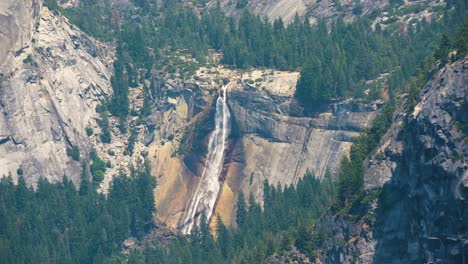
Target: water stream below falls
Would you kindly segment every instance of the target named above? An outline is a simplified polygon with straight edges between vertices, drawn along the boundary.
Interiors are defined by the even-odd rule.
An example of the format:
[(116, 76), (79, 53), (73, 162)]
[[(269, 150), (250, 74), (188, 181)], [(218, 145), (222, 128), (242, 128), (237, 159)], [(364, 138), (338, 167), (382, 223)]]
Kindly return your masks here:
[(198, 223), (203, 212), (208, 220), (210, 219), (221, 187), (219, 177), (223, 167), (227, 141), (230, 130), (230, 113), (227, 104), (227, 85), (224, 85), (216, 102), (215, 123), (215, 127), (210, 136), (208, 146), (208, 151), (201, 178), (193, 195), (186, 207), (182, 220), (182, 233), (186, 234), (190, 233), (194, 225)]

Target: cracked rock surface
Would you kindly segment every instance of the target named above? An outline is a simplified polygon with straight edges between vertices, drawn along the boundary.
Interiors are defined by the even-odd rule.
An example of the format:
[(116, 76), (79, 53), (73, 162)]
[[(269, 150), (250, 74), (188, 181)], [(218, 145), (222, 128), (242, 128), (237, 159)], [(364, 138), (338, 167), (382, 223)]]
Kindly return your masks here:
[[(96, 115), (95, 108), (99, 101), (111, 94), (110, 79), (112, 71), (110, 48), (93, 40), (69, 24), (64, 17), (55, 15), (38, 2), (32, 1), (32, 10), (38, 14), (29, 17), (28, 23), (35, 26), (30, 32), (30, 36), (19, 52), (7, 54), (5, 62), (2, 66), (0, 105), (0, 175), (12, 175), (15, 180), (18, 168), (21, 168), (28, 184), (35, 186), (40, 176), (53, 182), (61, 180), (65, 174), (77, 184), (81, 173), (81, 164), (67, 156), (66, 149), (77, 145), (83, 157), (89, 153), (91, 146), (84, 129), (93, 122)], [(18, 1), (16, 5), (12, 5), (9, 10), (15, 18), (19, 18), (23, 15), (29, 15), (21, 7), (31, 1)]]

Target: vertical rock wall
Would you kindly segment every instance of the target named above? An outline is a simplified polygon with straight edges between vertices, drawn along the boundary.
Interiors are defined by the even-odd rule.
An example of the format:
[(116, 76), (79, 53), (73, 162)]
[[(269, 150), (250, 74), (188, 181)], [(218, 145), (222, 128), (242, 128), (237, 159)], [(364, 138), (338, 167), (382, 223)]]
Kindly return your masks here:
[(4, 63), (9, 55), (29, 45), (33, 31), (34, 25), (37, 21), (41, 7), (42, 1), (38, 0), (2, 0), (0, 3), (0, 65)]
[(421, 101), (414, 107), (414, 111), (409, 113), (402, 109), (395, 115), (394, 123), (383, 139), (376, 155), (366, 162), (365, 189), (367, 194), (380, 193), (360, 212), (353, 212), (364, 216), (358, 219), (352, 219), (344, 215), (324, 217), (317, 225), (317, 230), (328, 235), (328, 239), (322, 247), (322, 263), (464, 263), (468, 258), (468, 202), (468, 163), (466, 159), (468, 153), (467, 134), (468, 90), (466, 85), (468, 61), (464, 59), (442, 68), (424, 87)]
[[(45, 7), (40, 8), (37, 1), (16, 1), (8, 9), (13, 22), (11, 30), (17, 33), (8, 37), (8, 53), (2, 55), (6, 60), (2, 67), (0, 99), (0, 176), (11, 174), (15, 179), (20, 167), (28, 184), (35, 186), (40, 176), (52, 181), (61, 181), (65, 174), (77, 184), (81, 173), (81, 163), (67, 156), (66, 149), (75, 146), (79, 147), (82, 157), (86, 157), (91, 147), (90, 140), (86, 137), (85, 128), (94, 124), (96, 115), (95, 108), (99, 102), (111, 93), (110, 85), (112, 54), (112, 48), (99, 43), (70, 25), (64, 17), (55, 15)], [(15, 53), (11, 51), (21, 46), (21, 50)]]

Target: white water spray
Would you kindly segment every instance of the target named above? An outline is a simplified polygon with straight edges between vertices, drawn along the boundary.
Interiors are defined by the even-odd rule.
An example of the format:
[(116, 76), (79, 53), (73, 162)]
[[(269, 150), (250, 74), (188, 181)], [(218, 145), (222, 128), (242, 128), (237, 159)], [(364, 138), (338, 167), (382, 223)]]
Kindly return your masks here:
[(221, 187), (219, 177), (223, 167), (225, 150), (230, 129), (230, 113), (226, 102), (227, 98), (227, 85), (222, 87), (222, 91), (216, 101), (215, 124), (215, 128), (210, 136), (208, 146), (208, 155), (207, 155), (202, 175), (197, 187), (189, 203), (187, 204), (183, 218), (181, 231), (185, 234), (189, 234), (196, 223), (197, 225), (203, 212), (208, 220), (211, 217), (217, 197)]

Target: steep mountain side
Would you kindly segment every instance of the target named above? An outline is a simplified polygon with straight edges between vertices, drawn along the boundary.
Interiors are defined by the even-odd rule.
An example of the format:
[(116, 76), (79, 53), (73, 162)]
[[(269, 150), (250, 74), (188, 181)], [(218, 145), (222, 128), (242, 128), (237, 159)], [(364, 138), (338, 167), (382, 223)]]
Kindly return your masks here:
[[(239, 80), (239, 85), (234, 85), (228, 94), (228, 103), (233, 113), (234, 130), (229, 143), (229, 151), (221, 181), (226, 183), (218, 199), (216, 214), (221, 214), (228, 224), (234, 223), (235, 202), (239, 192), (252, 193), (257, 201), (262, 201), (262, 184), (265, 179), (273, 183), (293, 184), (308, 170), (321, 177), (328, 171), (335, 173), (340, 157), (348, 153), (351, 142), (369, 123), (375, 115), (376, 105), (353, 108), (345, 104), (336, 106), (334, 110), (315, 117), (301, 116), (301, 109), (292, 97), (299, 73), (277, 72), (269, 76), (263, 71), (255, 70), (249, 73), (217, 68), (200, 70), (197, 75), (187, 80), (168, 75), (159, 78), (153, 71), (153, 85), (150, 90), (151, 98), (151, 114), (138, 123), (133, 115), (127, 121), (128, 128), (137, 132), (133, 154), (127, 152), (130, 134), (120, 132), (118, 118), (109, 117), (112, 137), (111, 144), (103, 144), (99, 138), (100, 127), (96, 123), (102, 117), (96, 113), (96, 106), (110, 97), (112, 92), (110, 81), (112, 74), (113, 48), (108, 44), (100, 43), (69, 24), (65, 18), (34, 2), (33, 9), (38, 11), (28, 23), (34, 24), (28, 32), (30, 38), (17, 53), (8, 55), (8, 62), (3, 65), (1, 100), (3, 114), (0, 121), (0, 175), (12, 175), (15, 180), (18, 174), (23, 174), (28, 184), (35, 186), (42, 175), (51, 181), (60, 181), (65, 174), (78, 184), (80, 178), (82, 161), (88, 160), (91, 149), (95, 149), (100, 157), (111, 165), (106, 171), (100, 190), (106, 192), (114, 176), (119, 174), (121, 170), (128, 171), (128, 165), (133, 161), (148, 157), (152, 164), (153, 172), (158, 178), (158, 187), (155, 193), (158, 214), (169, 226), (176, 227), (203, 169), (206, 145), (213, 113), (212, 102), (224, 79)], [(129, 102), (136, 112), (143, 106), (143, 92), (140, 88), (129, 90)], [(66, 154), (69, 149), (79, 150), (80, 161)], [(289, 156), (288, 166), (279, 166), (278, 157)], [(87, 135), (86, 128), (95, 130), (92, 136)], [(313, 149), (320, 149), (322, 155), (318, 155)], [(255, 79), (255, 86), (250, 85), (251, 79)], [(22, 13), (22, 9), (10, 9)]]
[[(233, 84), (228, 91), (227, 102), (232, 112), (232, 133), (229, 140), (224, 167), (219, 179), (223, 187), (216, 203), (215, 214), (220, 214), (227, 224), (233, 224), (236, 201), (240, 190), (261, 203), (263, 181), (284, 185), (295, 184), (308, 170), (318, 177), (336, 172), (342, 156), (348, 155), (352, 141), (370, 124), (382, 102), (367, 104), (354, 100), (333, 104), (330, 109), (314, 116), (306, 115), (294, 98), (299, 72), (276, 72), (268, 70), (233, 70), (217, 65), (220, 55), (217, 51), (208, 50), (211, 65), (198, 71), (195, 76), (190, 75), (199, 66), (186, 49), (157, 54), (158, 49), (168, 51), (165, 46), (158, 47), (139, 45), (158, 42), (157, 37), (143, 38), (161, 30), (152, 31), (145, 25), (144, 12), (138, 13), (137, 3), (133, 1), (110, 1), (115, 5), (108, 8), (106, 18), (116, 26), (122, 24), (127, 40), (117, 40), (122, 47), (119, 59), (124, 66), (117, 75), (121, 78), (113, 84), (118, 97), (126, 100), (108, 100), (112, 93), (111, 80), (114, 57), (112, 44), (100, 43), (72, 26), (59, 13), (60, 7), (53, 12), (41, 7), (41, 2), (32, 2), (32, 6), (22, 1), (16, 3), (0, 4), (3, 23), (12, 24), (6, 43), (8, 60), (2, 67), (0, 134), (0, 175), (24, 175), (28, 183), (34, 186), (42, 175), (52, 181), (60, 181), (64, 175), (70, 176), (76, 185), (79, 181), (82, 161), (89, 162), (90, 149), (95, 149), (107, 168), (100, 190), (105, 193), (116, 175), (128, 171), (132, 162), (148, 158), (158, 181), (156, 200), (158, 217), (172, 227), (177, 227), (203, 171), (209, 134), (213, 131), (213, 100), (217, 97), (220, 87), (230, 80)], [(339, 16), (351, 19), (386, 5), (387, 1), (352, 1), (312, 1), (254, 1), (241, 8), (232, 6), (235, 2), (221, 2), (230, 15), (237, 16), (247, 9), (257, 14), (292, 19), (295, 14), (324, 18)], [(102, 143), (98, 119), (109, 119), (111, 143)], [(63, 12), (82, 22), (86, 7), (100, 5), (83, 6)], [(123, 114), (107, 109), (97, 115), (95, 108), (102, 102), (113, 104), (113, 108), (123, 107)], [(58, 1), (65, 7), (74, 8), (80, 1)], [(24, 23), (14, 20), (23, 16), (30, 16)], [(102, 19), (95, 19), (88, 23), (96, 27)], [(161, 39), (172, 39), (171, 33)], [(333, 79), (330, 71), (326, 79)], [(126, 7), (118, 10), (119, 3)], [(110, 117), (108, 110), (116, 116)]]
[(397, 114), (395, 122), (384, 138), (377, 154), (368, 161), (365, 177), (365, 189), (368, 196), (367, 202), (371, 202), (360, 214), (365, 216), (357, 220), (344, 216), (326, 217), (318, 224), (318, 230), (333, 237), (323, 247), (322, 258), (327, 263), (334, 263), (338, 262), (353, 263), (357, 261), (361, 263), (461, 263), (467, 259), (467, 244), (468, 230), (466, 222), (468, 215), (468, 164), (465, 158), (468, 154), (466, 125), (468, 121), (466, 113), (468, 109), (467, 76), (468, 60), (464, 59), (445, 67), (424, 87), (422, 98), (411, 113), (401, 112)]
[[(156, 96), (156, 103), (151, 115), (146, 118), (146, 124), (150, 129), (145, 133), (148, 157), (152, 165), (152, 174), (157, 177), (158, 183), (155, 194), (158, 218), (171, 227), (177, 228), (187, 203), (195, 189), (203, 169), (205, 155), (199, 151), (189, 154), (191, 147), (199, 149), (206, 147), (206, 142), (193, 143), (193, 132), (196, 127), (201, 126), (202, 120), (211, 120), (212, 102), (216, 92), (221, 86), (220, 80), (230, 76), (222, 73), (218, 74), (198, 74), (202, 77), (198, 81), (193, 79), (185, 82), (178, 79), (171, 80), (166, 76), (156, 78), (150, 92)], [(210, 132), (203, 128), (204, 134), (196, 136), (203, 138)]]
[[(219, 201), (217, 211), (226, 222), (234, 221), (235, 203), (238, 194), (241, 190), (247, 197), (251, 194), (257, 202), (263, 204), (263, 185), (265, 180), (274, 185), (293, 185), (308, 172), (312, 173), (315, 177), (322, 178), (327, 174), (335, 175), (338, 170), (339, 162), (344, 155), (349, 155), (350, 148), (353, 140), (359, 136), (362, 131), (369, 127), (380, 106), (380, 102), (364, 103), (352, 105), (345, 102), (332, 105), (329, 110), (314, 116), (303, 115), (299, 105), (293, 97), (297, 75), (293, 73), (274, 72), (271, 76), (266, 75), (263, 82), (252, 85), (247, 82), (240, 86), (234, 87), (230, 92), (229, 102), (236, 127), (237, 137), (233, 143), (227, 164), (224, 186)], [(287, 80), (292, 81), (288, 86)]]
[(28, 45), (31, 39), (31, 33), (32, 35), (34, 25), (37, 20), (39, 15), (40, 5), (41, 5), (39, 0), (28, 1), (20, 0), (5, 0), (0, 3), (0, 65), (4, 62), (10, 53), (18, 50)]
[(212, 69), (200, 69), (193, 79), (181, 82), (164, 78), (153, 81), (152, 92), (160, 96), (152, 114), (145, 119), (151, 130), (146, 131), (148, 156), (153, 166), (153, 173), (158, 179), (158, 186), (155, 193), (158, 217), (171, 227), (177, 227), (187, 203), (199, 182), (205, 161), (208, 138), (213, 128), (212, 121), (214, 117), (213, 101), (224, 81), (231, 80), (228, 92), (227, 101), (232, 117), (232, 128), (223, 171), (220, 176), (222, 187), (215, 206), (215, 215), (220, 215), (226, 224), (235, 224), (235, 206), (239, 192), (244, 192), (247, 196), (251, 193), (257, 202), (263, 202), (263, 184), (265, 180), (275, 185), (279, 183), (283, 185), (295, 184), (308, 171), (321, 178), (328, 172), (334, 174), (343, 155), (348, 155), (353, 140), (365, 129), (369, 126), (382, 102), (377, 101), (369, 104), (345, 102), (334, 104), (328, 111), (315, 116), (304, 115), (302, 109), (293, 96), (299, 74), (295, 72), (285, 72), (266, 70), (254, 70), (246, 72), (234, 71), (220, 67)]
[[(42, 175), (51, 181), (61, 181), (64, 175), (69, 176), (75, 183), (79, 182), (81, 171), (81, 163), (67, 156), (67, 149), (78, 148), (82, 157), (86, 157), (92, 147), (85, 132), (85, 128), (93, 125), (96, 115), (95, 108), (97, 104), (111, 93), (110, 82), (111, 75), (112, 47), (100, 44), (70, 25), (64, 17), (55, 15), (38, 2), (32, 2), (35, 13), (26, 12), (22, 9), (11, 9), (13, 17), (29, 16), (31, 25), (34, 22), (34, 29), (26, 27), (27, 23), (23, 24), (25, 32), (23, 36), (31, 36), (27, 40), (23, 38), (23, 42), (9, 48), (23, 47), (2, 65), (1, 90), (0, 149), (0, 175), (11, 175), (15, 178), (17, 174), (24, 174), (28, 183), (34, 186)], [(21, 33), (23, 28), (19, 27), (17, 32)]]

